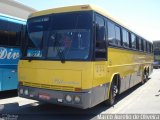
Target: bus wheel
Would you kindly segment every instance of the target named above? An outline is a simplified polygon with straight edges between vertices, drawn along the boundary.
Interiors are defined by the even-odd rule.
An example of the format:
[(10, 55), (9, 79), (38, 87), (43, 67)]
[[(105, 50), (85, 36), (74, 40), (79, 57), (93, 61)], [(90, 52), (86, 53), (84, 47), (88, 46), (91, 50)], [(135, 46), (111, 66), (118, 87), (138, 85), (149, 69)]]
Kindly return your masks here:
[(118, 92), (118, 88), (116, 82), (114, 80), (111, 85), (109, 96), (109, 98), (105, 103), (105, 104), (110, 106), (114, 105), (116, 96)]
[(146, 81), (150, 80), (149, 79), (149, 70), (147, 70), (146, 75)]
[(145, 71), (144, 70), (142, 79), (141, 84), (144, 84), (147, 80), (147, 76)]

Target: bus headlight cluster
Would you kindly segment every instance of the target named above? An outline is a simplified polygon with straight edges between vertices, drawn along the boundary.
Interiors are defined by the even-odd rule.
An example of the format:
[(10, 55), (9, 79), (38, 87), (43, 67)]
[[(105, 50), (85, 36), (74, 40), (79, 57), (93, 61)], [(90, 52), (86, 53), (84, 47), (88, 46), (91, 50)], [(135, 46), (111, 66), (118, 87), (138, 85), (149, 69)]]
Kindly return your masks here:
[(19, 92), (20, 94), (29, 95), (29, 93), (28, 89), (26, 89), (20, 88)]
[(80, 103), (81, 100), (79, 96), (75, 96), (74, 100), (76, 104), (77, 103)]
[(71, 95), (67, 95), (66, 94), (65, 99), (68, 103), (71, 103), (73, 100), (73, 102), (78, 104), (78, 102), (79, 104), (81, 100), (80, 96), (76, 96), (72, 97)]
[(66, 95), (65, 99), (66, 99), (67, 102), (71, 102), (72, 101), (72, 97), (70, 95)]
[(22, 88), (19, 90), (20, 94), (23, 94), (23, 89)]
[(25, 89), (24, 91), (24, 95), (28, 95), (29, 94), (28, 89)]

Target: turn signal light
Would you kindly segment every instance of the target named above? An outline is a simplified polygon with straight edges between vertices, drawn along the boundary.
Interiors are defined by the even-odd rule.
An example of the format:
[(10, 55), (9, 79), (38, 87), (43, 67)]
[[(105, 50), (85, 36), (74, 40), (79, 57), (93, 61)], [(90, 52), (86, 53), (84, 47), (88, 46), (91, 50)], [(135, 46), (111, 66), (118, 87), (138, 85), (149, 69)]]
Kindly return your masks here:
[(81, 9), (88, 9), (89, 8), (88, 4), (87, 6), (82, 6)]
[(19, 85), (23, 85), (23, 81), (22, 83), (20, 80)]
[(82, 91), (82, 89), (80, 88), (75, 88), (75, 91), (78, 92)]

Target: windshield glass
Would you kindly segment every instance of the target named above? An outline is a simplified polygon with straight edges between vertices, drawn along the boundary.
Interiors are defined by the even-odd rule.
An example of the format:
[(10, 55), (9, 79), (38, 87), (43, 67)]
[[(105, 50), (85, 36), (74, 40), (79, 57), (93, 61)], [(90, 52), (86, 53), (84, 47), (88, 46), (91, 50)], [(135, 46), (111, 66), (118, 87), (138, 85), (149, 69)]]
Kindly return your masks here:
[(70, 59), (87, 59), (89, 55), (90, 37), (90, 31), (88, 30), (82, 29), (79, 29), (75, 30), (67, 30), (53, 31), (50, 37), (50, 39), (48, 49), (48, 53), (47, 57), (50, 59), (65, 59), (63, 60)]
[(92, 12), (88, 11), (86, 12), (80, 12), (62, 13), (50, 14), (52, 15), (38, 17), (29, 19), (27, 23), (27, 42), (26, 53), (25, 58), (36, 59), (41, 59), (64, 60), (82, 60), (82, 59), (86, 60), (89, 58), (90, 52), (91, 37), (92, 25), (92, 16), (93, 16)]
[(29, 20), (27, 26), (27, 34), (28, 32), (27, 36), (28, 40), (27, 49), (27, 57), (43, 57), (45, 56), (42, 56), (43, 46), (43, 40), (46, 35), (47, 30), (48, 32), (49, 22), (49, 17), (39, 17), (41, 18), (37, 18)]

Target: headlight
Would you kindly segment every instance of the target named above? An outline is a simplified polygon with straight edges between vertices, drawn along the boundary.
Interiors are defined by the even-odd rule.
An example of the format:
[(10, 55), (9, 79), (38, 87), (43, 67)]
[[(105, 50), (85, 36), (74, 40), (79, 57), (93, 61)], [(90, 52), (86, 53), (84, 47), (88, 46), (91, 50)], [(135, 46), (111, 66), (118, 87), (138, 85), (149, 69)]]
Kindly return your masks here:
[(65, 98), (67, 102), (71, 102), (72, 101), (72, 97), (70, 95), (66, 95), (66, 98)]
[(23, 89), (22, 88), (19, 90), (20, 94), (23, 94)]
[(74, 100), (76, 104), (77, 103), (80, 103), (80, 99), (81, 100), (79, 96), (75, 96)]
[(25, 95), (28, 95), (29, 91), (28, 93), (28, 89), (27, 88), (24, 92)]

